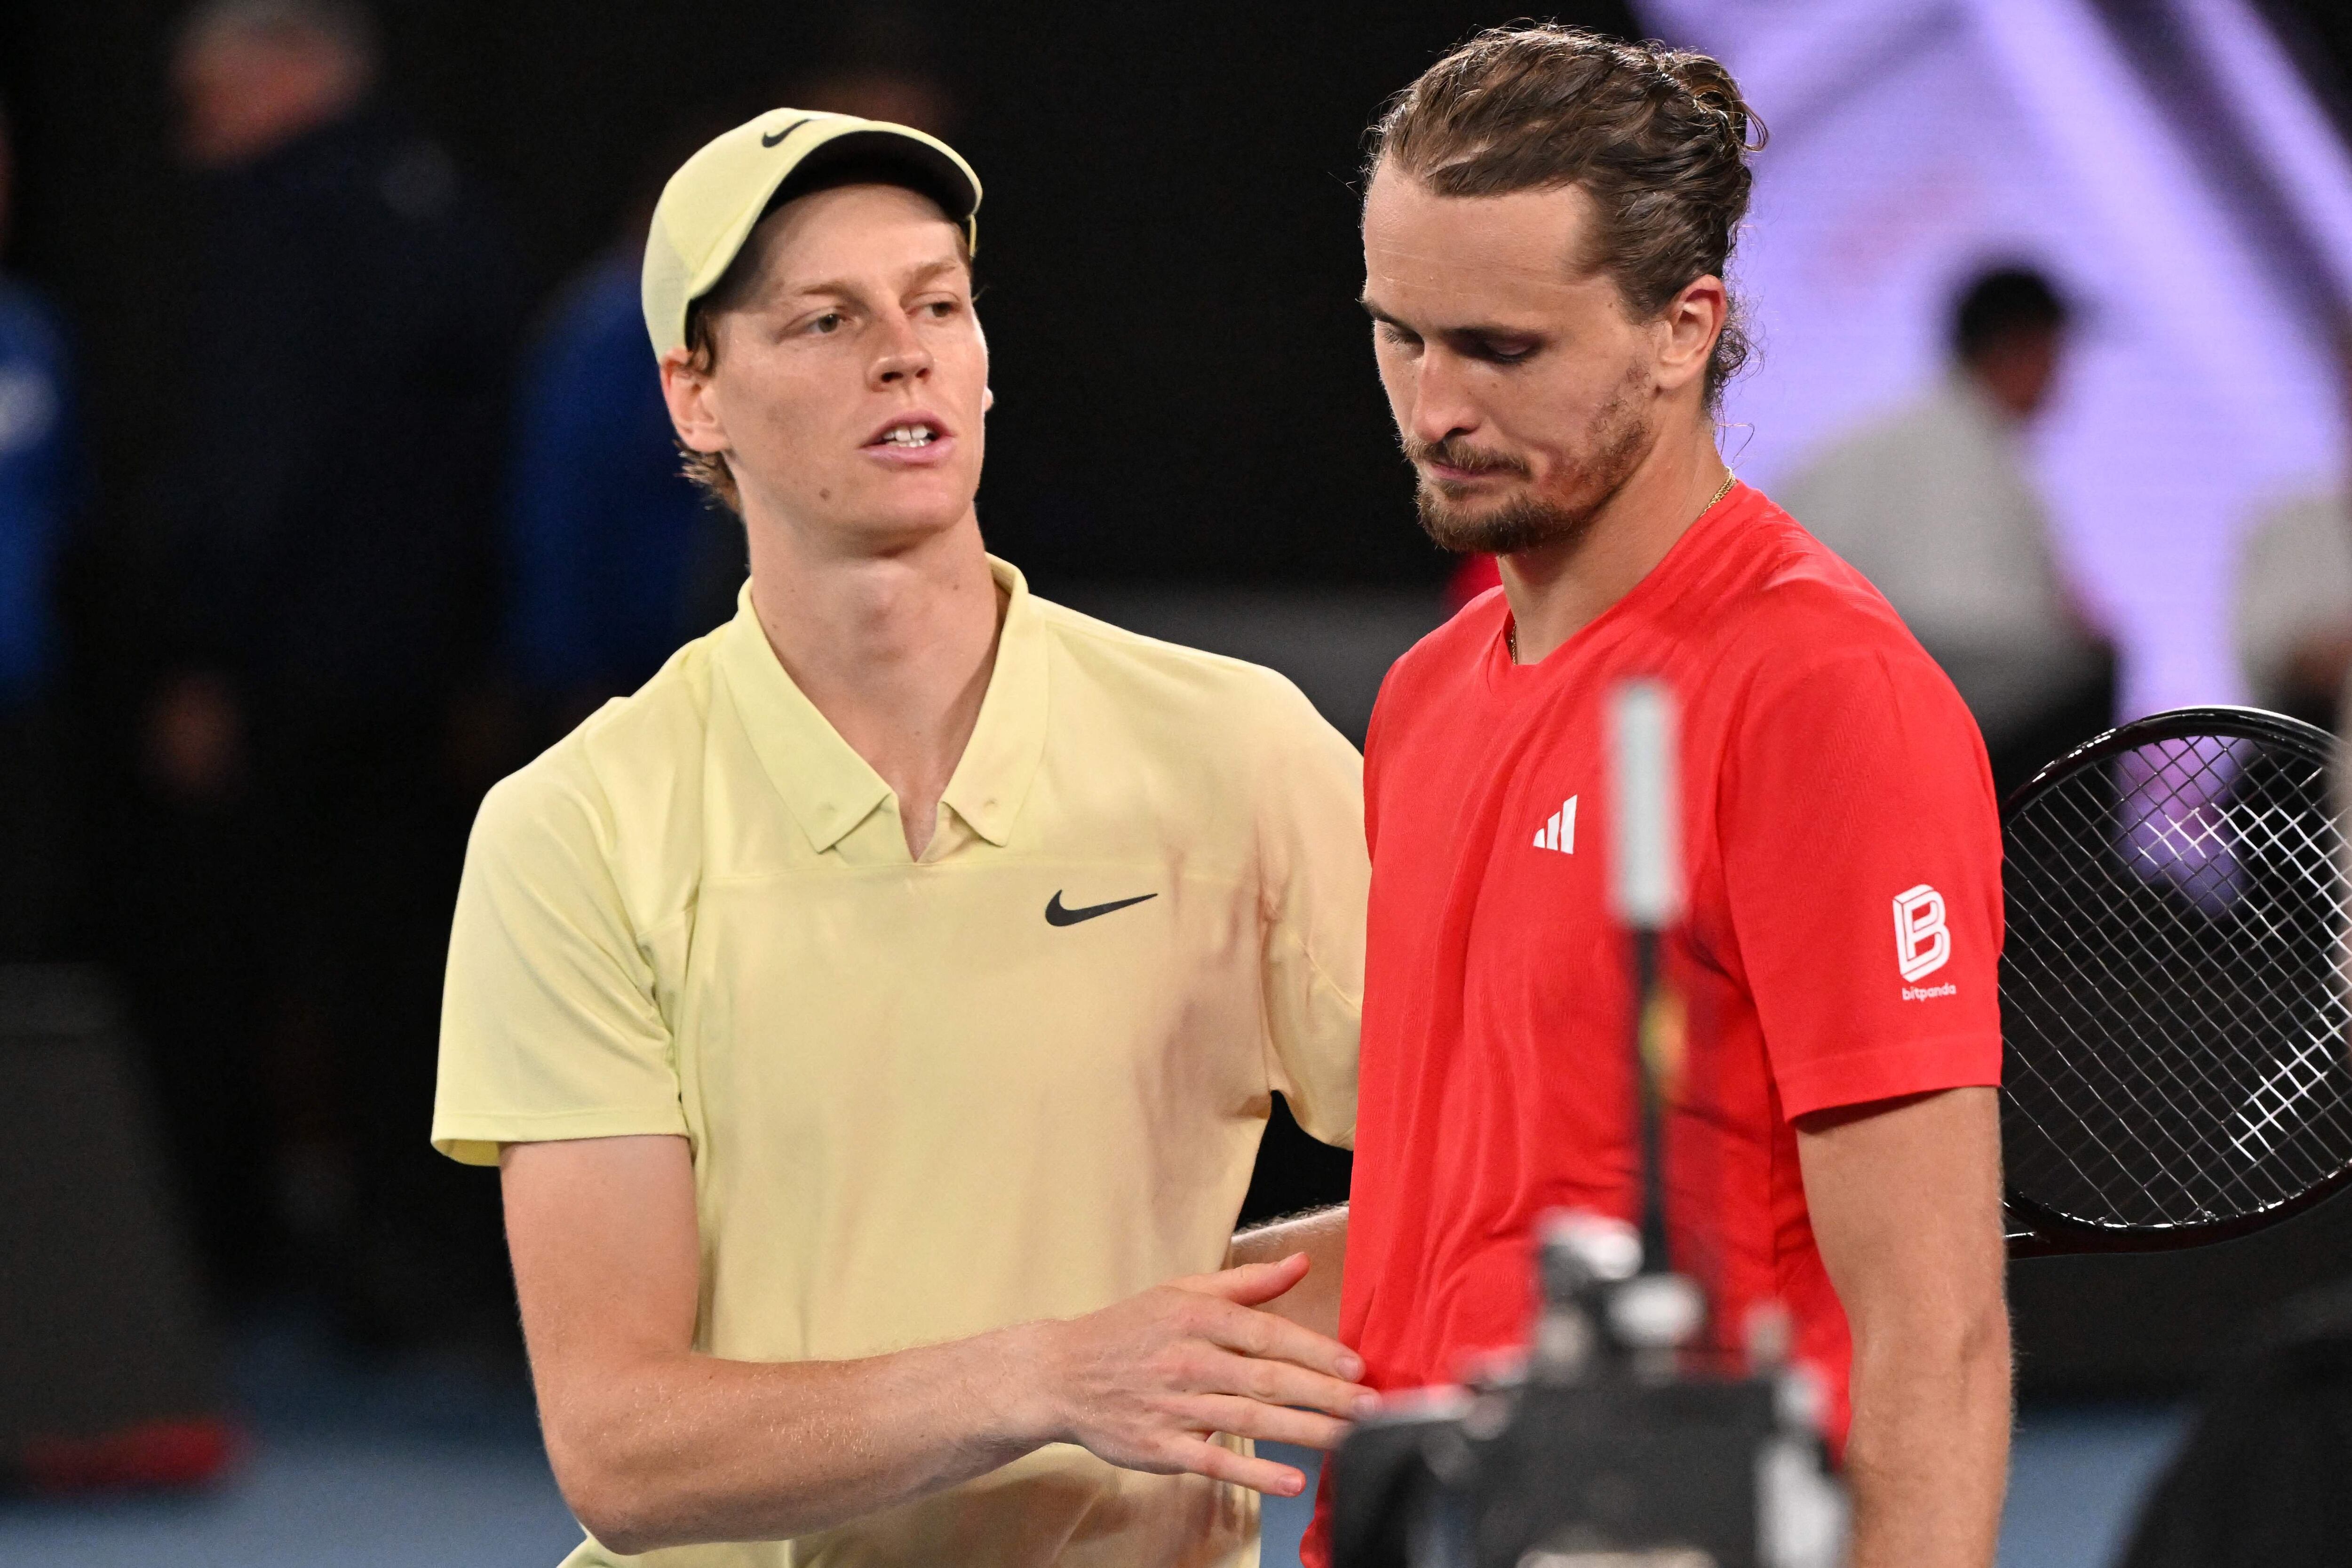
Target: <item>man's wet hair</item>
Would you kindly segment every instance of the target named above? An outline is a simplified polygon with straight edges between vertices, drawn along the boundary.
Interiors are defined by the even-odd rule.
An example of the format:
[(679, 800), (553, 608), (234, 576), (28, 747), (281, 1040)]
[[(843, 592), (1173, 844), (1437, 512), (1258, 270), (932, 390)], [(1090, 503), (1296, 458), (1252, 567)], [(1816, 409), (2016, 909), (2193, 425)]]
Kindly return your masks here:
[(1592, 199), (1599, 217), (1578, 267), (1610, 276), (1633, 315), (1652, 318), (1692, 281), (1708, 274), (1725, 279), (1729, 309), (1707, 369), (1705, 397), (1711, 409), (1752, 352), (1727, 272), (1751, 191), (1748, 154), (1763, 146), (1767, 133), (1727, 69), (1711, 57), (1654, 42), (1626, 42), (1575, 26), (1526, 23), (1480, 32), (1433, 66), (1389, 103), (1370, 131), (1365, 188), (1383, 162), (1440, 195), (1472, 197), (1579, 186)]

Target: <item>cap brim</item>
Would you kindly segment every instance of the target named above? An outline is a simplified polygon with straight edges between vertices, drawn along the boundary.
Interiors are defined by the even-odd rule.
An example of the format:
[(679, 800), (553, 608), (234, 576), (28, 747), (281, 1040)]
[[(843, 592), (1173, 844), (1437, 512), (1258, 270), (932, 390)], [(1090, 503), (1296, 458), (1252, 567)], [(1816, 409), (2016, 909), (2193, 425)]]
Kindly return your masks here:
[(905, 184), (935, 201), (952, 223), (966, 227), (975, 212), (981, 195), (970, 178), (951, 157), (925, 142), (887, 129), (858, 129), (833, 137), (801, 158), (765, 205), (768, 211), (811, 190), (839, 180), (843, 173), (870, 167), (877, 176)]

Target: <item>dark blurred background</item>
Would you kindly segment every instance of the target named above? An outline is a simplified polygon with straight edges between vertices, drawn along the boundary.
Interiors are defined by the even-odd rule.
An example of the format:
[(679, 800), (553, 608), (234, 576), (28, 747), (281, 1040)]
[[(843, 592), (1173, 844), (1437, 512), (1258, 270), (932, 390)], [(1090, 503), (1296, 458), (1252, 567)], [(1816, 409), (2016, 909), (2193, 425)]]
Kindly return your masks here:
[[(8, 745), (41, 752), (38, 915), (10, 931), (12, 1040), (120, 1039), (124, 1075), (91, 1065), (67, 1100), (137, 1107), (151, 1151), (102, 1161), (146, 1194), (85, 1200), (173, 1256), (100, 1289), (62, 1264), (36, 1294), (55, 1343), (120, 1363), (122, 1405), (219, 1405), (224, 1378), (270, 1437), (252, 1472), (366, 1513), (366, 1489), (284, 1467), (357, 1430), (382, 1455), (454, 1432), (509, 1466), (529, 1436), (491, 1178), (443, 1163), (425, 1146), (438, 961), (466, 826), (481, 789), (727, 612), (740, 566), (733, 523), (683, 504), (661, 538), (631, 538), (665, 584), (629, 643), (574, 624), (613, 584), (568, 586), (566, 560), (598, 544), (529, 502), (565, 464), (563, 410), (606, 349), (651, 375), (627, 303), (634, 249), (661, 177), (711, 132), (782, 101), (906, 118), (948, 135), (987, 182), (978, 263), (997, 395), (981, 515), (990, 542), (1046, 595), (1146, 630), (1276, 663), (1357, 740), (1385, 664), (1443, 616), (1456, 564), (1423, 538), (1366, 346), (1354, 186), (1362, 128), (1381, 100), (1465, 34), (1516, 14), (1483, 5), (769, 4), (392, 0), (373, 8), (374, 69), (337, 151), (263, 191), (247, 161), (192, 145), (185, 4), (17, 0), (0, 9), (0, 86), (14, 179), (0, 179), (0, 270), (47, 298), (70, 363), (77, 472), (50, 583), (56, 651)], [(2026, 1387), (2063, 1399), (2176, 1399), (2249, 1319), (2304, 1286), (2352, 1272), (2352, 1217), (2334, 1205), (2268, 1239), (2150, 1272), (2108, 1259), (2019, 1271)], [(2261, 11), (2314, 104), (2338, 115), (2352, 56), (2352, 6), (2279, 0)], [(1278, 1110), (1246, 1214), (1258, 1217), (1345, 1195), (1347, 1156), (1310, 1144)], [(212, 1474), (241, 1440), (182, 1432), (146, 1450), (76, 1450), (35, 1475), (65, 1483)], [(2078, 1458), (2127, 1494), (2177, 1429), (2166, 1405), (2093, 1406)], [(368, 234), (277, 219), (352, 167), (378, 181), (409, 227)], [(26, 1182), (58, 1185), (89, 1147), (60, 1121), (10, 1135)], [(5, 1233), (0, 1266), (29, 1281), (109, 1219)], [(2084, 5), (2124, 49), (2168, 39), (2177, 5)], [(284, 549), (237, 519), (243, 492), (265, 482), (295, 498), (270, 526), (333, 545)], [(126, 1291), (149, 1302), (151, 1373), (99, 1331)], [(0, 1514), (41, 1561), (73, 1562), (74, 1518)], [(1618, 33), (1643, 31), (1624, 4), (1548, 7), (1547, 15)], [(345, 624), (342, 585), (396, 580), (392, 609)], [(216, 1324), (230, 1328), (230, 1372), (186, 1371)], [(523, 1463), (515, 1484), (547, 1525), (544, 1472)]]
[[(1413, 526), (1357, 310), (1353, 174), (1368, 113), (1441, 48), (1496, 13), (1459, 5), (1351, 6), (1343, 26), (1312, 8), (1215, 5), (814, 6), (671, 0), (590, 11), (548, 0), (488, 5), (412, 0), (382, 7), (384, 89), (490, 189), (508, 217), (533, 302), (614, 238), (649, 161), (707, 122), (730, 123), (860, 58), (937, 78), (956, 140), (989, 183), (980, 258), (998, 393), (983, 513), (992, 545), (1039, 578), (1436, 584), (1446, 567)], [(0, 82), (19, 121), (21, 188), (13, 263), (59, 300), (82, 341), (105, 522), (91, 533), (101, 579), (139, 551), (141, 500), (161, 466), (151, 432), (169, 425), (192, 216), (174, 160), (168, 70), (176, 5), (23, 5), (0, 20)], [(1630, 29), (1624, 6), (1561, 7), (1569, 18)]]

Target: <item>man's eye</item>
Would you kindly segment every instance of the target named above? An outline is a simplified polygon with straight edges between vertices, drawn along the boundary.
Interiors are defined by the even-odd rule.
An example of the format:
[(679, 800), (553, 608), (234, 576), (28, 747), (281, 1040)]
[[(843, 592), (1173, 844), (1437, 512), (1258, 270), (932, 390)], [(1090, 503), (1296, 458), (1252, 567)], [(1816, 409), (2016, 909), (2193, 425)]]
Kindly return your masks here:
[(1385, 343), (1406, 349), (1417, 348), (1422, 342), (1417, 335), (1392, 323), (1384, 321), (1375, 323), (1374, 329), (1376, 337)]
[(810, 321), (807, 331), (821, 335), (828, 335), (835, 331), (845, 323), (845, 318), (839, 312), (826, 312)]
[(1475, 357), (1498, 364), (1515, 364), (1528, 359), (1536, 352), (1535, 345), (1511, 342), (1489, 342), (1478, 343), (1472, 352)]
[(929, 302), (924, 308), (936, 320), (943, 320), (957, 314), (960, 308), (958, 302), (952, 300), (944, 300)]

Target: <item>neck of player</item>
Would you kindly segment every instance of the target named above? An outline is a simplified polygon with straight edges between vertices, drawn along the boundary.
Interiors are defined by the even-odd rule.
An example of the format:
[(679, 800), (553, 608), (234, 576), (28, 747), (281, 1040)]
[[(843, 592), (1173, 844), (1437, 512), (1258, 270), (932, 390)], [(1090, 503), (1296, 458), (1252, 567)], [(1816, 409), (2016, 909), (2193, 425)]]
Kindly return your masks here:
[(1701, 421), (1679, 433), (1662, 433), (1640, 463), (1574, 539), (1499, 557), (1498, 567), (1511, 611), (1517, 663), (1537, 664), (1622, 598), (1654, 569), (1704, 511), (1729, 473), (1714, 444), (1712, 421)]
[(948, 528), (889, 541), (847, 540), (772, 516), (753, 500), (746, 507), (753, 609), (772, 650), (793, 680), (848, 745), (873, 767), (895, 794), (910, 857), (919, 859), (933, 837), (938, 806), (976, 725), (992, 668), (1005, 604), (988, 567), (976, 515), (970, 510)]

